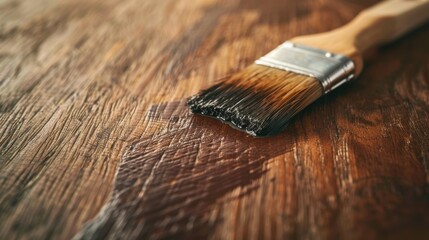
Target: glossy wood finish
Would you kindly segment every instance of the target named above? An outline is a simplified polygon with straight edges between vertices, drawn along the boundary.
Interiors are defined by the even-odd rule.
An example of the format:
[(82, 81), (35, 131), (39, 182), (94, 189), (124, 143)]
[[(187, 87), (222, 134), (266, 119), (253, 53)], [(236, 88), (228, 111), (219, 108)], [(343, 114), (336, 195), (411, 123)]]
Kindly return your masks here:
[(99, 0), (30, 1), (2, 0), (0, 8), (0, 239), (100, 239), (104, 238), (145, 239), (175, 238), (194, 239), (373, 239), (380, 238), (403, 239), (427, 239), (429, 219), (429, 30), (427, 25), (396, 42), (368, 54), (366, 68), (358, 80), (317, 101), (296, 118), (281, 135), (265, 139), (253, 138), (214, 120), (192, 116), (184, 105), (184, 99), (219, 78), (242, 68), (283, 41), (298, 35), (326, 31), (340, 26), (356, 16), (359, 11), (376, 2), (343, 0), (322, 1), (272, 0), (268, 1), (186, 0)]

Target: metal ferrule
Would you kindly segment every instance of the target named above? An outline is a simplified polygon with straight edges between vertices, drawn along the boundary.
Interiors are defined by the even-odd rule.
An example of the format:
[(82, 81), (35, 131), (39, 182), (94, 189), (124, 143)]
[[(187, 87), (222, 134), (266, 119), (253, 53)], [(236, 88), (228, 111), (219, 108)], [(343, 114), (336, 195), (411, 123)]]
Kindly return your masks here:
[(323, 50), (297, 44), (290, 42), (286, 42), (281, 45), (256, 61), (256, 64), (280, 69), (313, 77), (319, 80), (323, 87), (325, 94), (331, 91), (344, 83), (349, 81), (354, 78), (355, 65), (351, 59), (343, 55), (331, 53)]

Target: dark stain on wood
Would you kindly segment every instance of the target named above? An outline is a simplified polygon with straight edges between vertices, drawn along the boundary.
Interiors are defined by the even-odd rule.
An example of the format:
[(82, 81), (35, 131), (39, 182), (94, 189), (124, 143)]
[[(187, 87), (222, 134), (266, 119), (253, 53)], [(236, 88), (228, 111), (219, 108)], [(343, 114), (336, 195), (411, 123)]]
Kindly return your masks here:
[(193, 239), (206, 237), (221, 218), (206, 214), (220, 205), (219, 199), (236, 188), (244, 189), (236, 198), (243, 198), (250, 192), (259, 187), (256, 182), (267, 170), (265, 164), (269, 159), (292, 150), (293, 142), (283, 135), (268, 139), (254, 138), (244, 134), (214, 120), (191, 115), (185, 104), (185, 100), (151, 107), (146, 119), (154, 125), (147, 127), (160, 130), (150, 136), (134, 142), (125, 154), (119, 166), (112, 198), (100, 215), (88, 225), (78, 238), (89, 239), (102, 239), (109, 235), (119, 237), (123, 234), (139, 238), (151, 235), (153, 238), (184, 237)]

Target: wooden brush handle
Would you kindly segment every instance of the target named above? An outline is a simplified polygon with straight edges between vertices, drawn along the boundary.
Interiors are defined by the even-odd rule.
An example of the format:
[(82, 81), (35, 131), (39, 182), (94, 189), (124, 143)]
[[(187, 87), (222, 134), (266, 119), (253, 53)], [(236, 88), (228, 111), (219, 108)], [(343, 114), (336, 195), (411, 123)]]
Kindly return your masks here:
[(409, 31), (422, 24), (429, 19), (429, 0), (387, 0), (363, 11), (354, 19), (349, 23), (337, 29), (324, 33), (294, 38), (292, 41), (320, 48), (337, 53), (345, 54), (354, 60), (357, 68), (356, 73), (359, 74), (362, 68), (362, 60), (361, 56), (364, 51), (368, 49), (396, 39)]
[(351, 22), (344, 27), (343, 31), (354, 39), (354, 44), (357, 49), (362, 52), (369, 48), (394, 40), (409, 31), (428, 20), (429, 16), (429, 1), (425, 0), (389, 0), (380, 3), (362, 12)]

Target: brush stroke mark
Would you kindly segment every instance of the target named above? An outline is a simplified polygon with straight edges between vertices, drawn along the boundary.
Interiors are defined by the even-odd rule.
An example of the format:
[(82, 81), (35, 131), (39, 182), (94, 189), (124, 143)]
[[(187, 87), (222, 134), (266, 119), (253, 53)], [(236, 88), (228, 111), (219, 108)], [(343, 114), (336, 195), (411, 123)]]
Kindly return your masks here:
[(267, 171), (263, 166), (269, 159), (289, 151), (293, 143), (283, 135), (268, 139), (260, 139), (249, 136), (215, 120), (191, 115), (183, 101), (154, 106), (147, 113), (147, 121), (152, 125), (146, 129), (157, 129), (154, 133), (134, 142), (124, 154), (117, 173), (113, 193), (110, 202), (106, 204), (100, 214), (77, 235), (75, 239), (102, 239), (108, 236), (115, 238), (120, 235), (129, 238), (168, 238), (173, 236), (177, 238), (202, 238), (207, 237), (215, 223), (207, 215), (213, 207), (222, 203), (221, 197), (239, 187), (244, 195), (259, 187), (254, 183)]

